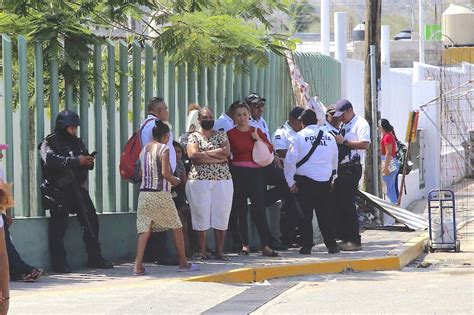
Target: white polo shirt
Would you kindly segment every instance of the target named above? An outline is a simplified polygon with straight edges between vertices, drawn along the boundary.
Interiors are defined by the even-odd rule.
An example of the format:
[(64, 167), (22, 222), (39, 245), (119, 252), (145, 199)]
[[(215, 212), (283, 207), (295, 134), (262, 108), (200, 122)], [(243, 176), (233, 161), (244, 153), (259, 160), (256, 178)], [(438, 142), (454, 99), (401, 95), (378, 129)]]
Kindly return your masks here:
[(338, 129), (333, 126), (328, 122), (327, 122), (320, 128), (325, 131), (330, 133), (334, 136), (338, 135), (339, 133), (339, 129)]
[(233, 128), (234, 128), (235, 125), (233, 119), (225, 113), (224, 113), (215, 121), (213, 129), (217, 131), (221, 131), (226, 132)]
[(270, 142), (271, 137), (270, 136), (270, 132), (267, 124), (262, 116), (259, 120), (256, 120), (251, 117), (250, 118), (249, 125), (255, 128), (259, 128), (260, 129), (264, 132), (267, 137), (267, 138)]
[(334, 136), (327, 132), (324, 132), (320, 143), (309, 159), (297, 169), (296, 164), (305, 157), (310, 150), (319, 133), (320, 129), (317, 125), (310, 125), (301, 130), (293, 139), (285, 158), (284, 167), (284, 175), (289, 187), (293, 186), (294, 182), (294, 175), (302, 175), (310, 178), (316, 181), (323, 182), (329, 181), (334, 170), (337, 170), (338, 158), (338, 150), (336, 141)]
[[(344, 139), (350, 141), (360, 141), (371, 142), (370, 132), (370, 128), (368, 122), (362, 117), (356, 114), (351, 121), (347, 124), (343, 124), (341, 128), (345, 130)], [(365, 159), (365, 150), (358, 149), (360, 150), (351, 150), (351, 156), (354, 156), (355, 154), (359, 154), (361, 159), (361, 163), (363, 164)], [(349, 157), (347, 157), (340, 163), (345, 163), (349, 162)]]
[[(141, 127), (144, 126), (142, 130), (141, 135), (142, 146), (144, 146), (153, 140), (153, 136), (152, 131), (155, 125), (155, 120), (159, 120), (156, 116), (149, 114), (145, 120), (141, 123)], [(173, 173), (175, 172), (177, 163), (176, 158), (176, 152), (173, 145), (173, 134), (171, 131), (169, 140), (167, 144), (169, 148), (169, 153), (170, 165)], [(147, 122), (147, 120), (151, 120)], [(171, 125), (170, 128), (171, 130)]]
[(274, 150), (286, 150), (288, 149), (290, 145), (290, 141), (291, 137), (293, 137), (297, 134), (289, 124), (287, 120), (285, 124), (276, 130), (273, 136), (272, 142), (274, 147)]

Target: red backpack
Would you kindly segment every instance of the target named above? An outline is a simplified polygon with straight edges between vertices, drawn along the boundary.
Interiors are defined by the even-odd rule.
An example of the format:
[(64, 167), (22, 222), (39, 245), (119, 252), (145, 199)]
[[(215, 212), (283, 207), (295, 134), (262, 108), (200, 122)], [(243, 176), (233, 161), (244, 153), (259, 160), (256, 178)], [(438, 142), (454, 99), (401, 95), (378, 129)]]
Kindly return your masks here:
[(125, 145), (120, 157), (120, 161), (119, 168), (120, 174), (123, 180), (129, 181), (131, 183), (140, 183), (142, 178), (141, 177), (141, 169), (139, 157), (142, 149), (143, 145), (141, 141), (141, 134), (142, 130), (150, 120), (155, 120), (155, 118), (151, 118), (146, 120), (140, 129), (135, 132), (130, 138)]

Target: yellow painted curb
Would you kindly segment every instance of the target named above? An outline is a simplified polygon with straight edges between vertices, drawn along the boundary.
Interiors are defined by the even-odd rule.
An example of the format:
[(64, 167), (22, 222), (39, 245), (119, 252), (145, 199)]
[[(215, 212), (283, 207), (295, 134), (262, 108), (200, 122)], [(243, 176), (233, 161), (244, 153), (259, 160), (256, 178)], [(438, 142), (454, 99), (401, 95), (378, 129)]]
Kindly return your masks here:
[(275, 278), (298, 276), (313, 274), (317, 274), (340, 273), (347, 269), (360, 271), (375, 270), (384, 270), (399, 269), (399, 260), (395, 257), (382, 257), (384, 258), (344, 260), (322, 262), (303, 264), (299, 264), (275, 266), (255, 267), (255, 281), (258, 282)]
[(186, 281), (197, 282), (206, 282), (229, 283), (250, 283), (255, 282), (254, 269), (256, 268), (242, 268), (238, 269), (235, 269), (220, 273), (202, 276), (197, 276), (185, 279)]
[(389, 253), (385, 257), (361, 259), (327, 261), (302, 264), (284, 264), (236, 269), (220, 273), (202, 276), (198, 276), (186, 279), (186, 281), (201, 282), (234, 283), (245, 283), (260, 282), (266, 280), (277, 278), (318, 274), (339, 273), (346, 270), (367, 271), (397, 270), (403, 268), (416, 258), (423, 252), (424, 244), (427, 238), (426, 234), (412, 239), (405, 243), (399, 248)]
[(403, 245), (401, 253), (400, 252), (398, 256), (400, 260), (400, 268), (402, 268), (406, 266), (411, 262), (417, 258), (424, 250), (424, 245), (428, 238), (427, 234), (422, 235), (416, 238), (412, 239)]

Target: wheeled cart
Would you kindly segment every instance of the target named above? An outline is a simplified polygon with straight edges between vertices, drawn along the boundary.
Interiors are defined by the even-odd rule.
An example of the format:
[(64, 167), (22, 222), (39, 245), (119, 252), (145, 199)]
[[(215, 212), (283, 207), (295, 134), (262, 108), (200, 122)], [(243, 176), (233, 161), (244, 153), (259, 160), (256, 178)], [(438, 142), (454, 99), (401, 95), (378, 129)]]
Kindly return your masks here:
[(456, 227), (456, 213), (454, 192), (450, 190), (431, 190), (428, 196), (429, 233), (429, 242), (427, 245), (430, 252), (434, 252), (436, 250), (453, 250), (456, 252), (460, 252), (460, 242), (457, 238)]

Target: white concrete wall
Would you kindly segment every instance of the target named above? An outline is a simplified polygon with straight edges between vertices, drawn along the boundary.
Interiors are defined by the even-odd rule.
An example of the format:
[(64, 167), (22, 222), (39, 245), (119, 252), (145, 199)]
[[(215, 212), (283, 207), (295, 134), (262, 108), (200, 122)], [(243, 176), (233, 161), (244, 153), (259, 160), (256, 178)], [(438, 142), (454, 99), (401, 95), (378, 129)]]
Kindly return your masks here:
[[(393, 126), (399, 140), (405, 143), (405, 137), (409, 114), (413, 110), (419, 109), (419, 106), (436, 97), (437, 93), (437, 81), (429, 81), (413, 82), (413, 69), (391, 68), (384, 66), (382, 68), (382, 87), (380, 107), (381, 118), (387, 118)], [(440, 141), (436, 134), (436, 130), (433, 125), (426, 122), (426, 118), (422, 113), (420, 116), (419, 127), (425, 130), (425, 138), (427, 146), (424, 148), (425, 156), (425, 188), (420, 188), (420, 170), (416, 169), (406, 176), (407, 195), (403, 195), (401, 205), (405, 207), (412, 202), (425, 196), (429, 190), (435, 187), (435, 182), (439, 179), (436, 177), (437, 161), (432, 157), (436, 155), (439, 157), (435, 150), (440, 147), (433, 144)], [(429, 115), (435, 115), (431, 110)], [(401, 183), (401, 175), (398, 182)]]
[[(440, 139), (435, 125), (429, 121), (428, 117), (432, 119), (435, 123), (438, 119), (438, 111), (436, 106), (427, 106), (420, 113), (418, 128), (424, 130), (425, 146), (424, 150), (425, 188), (422, 192), (425, 197), (429, 191), (439, 186), (439, 167), (438, 169), (440, 155), (439, 154), (439, 147)], [(436, 81), (415, 81), (413, 84), (413, 109), (419, 109), (420, 106), (433, 99), (439, 94), (439, 83)]]
[(347, 60), (346, 78), (347, 90), (347, 99), (351, 101), (357, 114), (364, 116), (365, 111), (364, 110), (364, 62), (358, 60), (348, 59)]
[(397, 136), (399, 140), (404, 141), (407, 126), (408, 122), (409, 112), (413, 110), (412, 96), (412, 69), (393, 68), (391, 69), (385, 66), (382, 67), (381, 82), (382, 89), (381, 94), (381, 100), (379, 110), (381, 113), (381, 117), (389, 120), (394, 127)]

